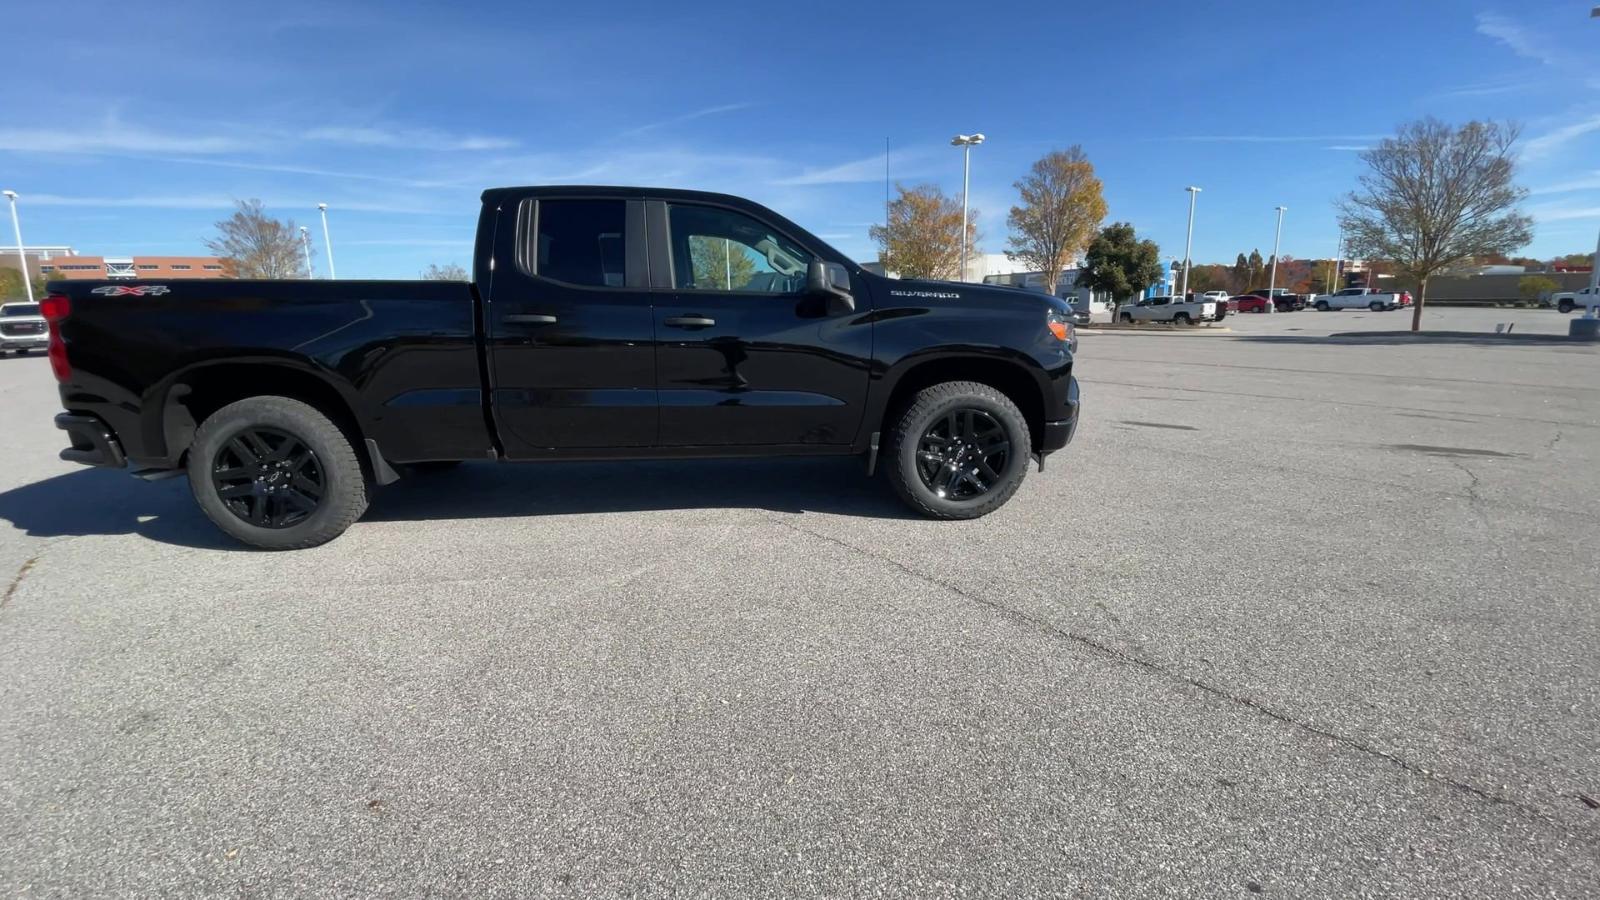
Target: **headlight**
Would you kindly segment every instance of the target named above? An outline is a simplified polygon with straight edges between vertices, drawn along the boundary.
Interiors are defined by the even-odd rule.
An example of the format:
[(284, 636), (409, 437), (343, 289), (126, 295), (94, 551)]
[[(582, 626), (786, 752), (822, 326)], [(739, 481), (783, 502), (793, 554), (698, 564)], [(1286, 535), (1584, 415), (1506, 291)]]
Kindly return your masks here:
[(1055, 338), (1065, 343), (1070, 343), (1073, 336), (1073, 325), (1068, 317), (1058, 312), (1052, 310), (1047, 313), (1047, 327)]

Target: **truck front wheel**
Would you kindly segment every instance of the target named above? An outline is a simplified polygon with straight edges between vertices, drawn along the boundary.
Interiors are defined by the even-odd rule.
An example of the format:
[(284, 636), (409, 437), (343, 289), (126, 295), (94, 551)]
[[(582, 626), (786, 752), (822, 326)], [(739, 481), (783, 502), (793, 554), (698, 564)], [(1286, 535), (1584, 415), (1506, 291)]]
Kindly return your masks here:
[(1015, 404), (1003, 393), (989, 385), (972, 382), (944, 382), (920, 391), (892, 427), (885, 468), (893, 488), (908, 505), (924, 516), (939, 519), (971, 519), (986, 515), (1006, 503), (1024, 481), (1031, 451), (1031, 438), (1027, 422)]
[(369, 499), (366, 479), (350, 438), (321, 411), (296, 399), (259, 395), (229, 404), (206, 418), (197, 431), (188, 455), (188, 476), (195, 499), (207, 516), (223, 531), (243, 543), (269, 550), (301, 549), (322, 544), (342, 534), (365, 510)]
[(1557, 308), (1559, 312), (1566, 314), (1571, 313), (1575, 307), (1575, 303), (1569, 299), (1563, 299), (1559, 301)]

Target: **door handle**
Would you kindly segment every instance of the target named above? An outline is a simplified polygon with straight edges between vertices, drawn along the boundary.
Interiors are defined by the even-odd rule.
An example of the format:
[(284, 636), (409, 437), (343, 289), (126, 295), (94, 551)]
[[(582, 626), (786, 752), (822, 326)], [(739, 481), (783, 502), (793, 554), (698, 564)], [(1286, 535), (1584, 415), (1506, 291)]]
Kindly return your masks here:
[(543, 325), (557, 323), (557, 317), (552, 315), (532, 314), (510, 314), (503, 317), (506, 323)]
[(664, 324), (672, 327), (689, 328), (709, 327), (716, 324), (714, 319), (707, 317), (695, 315), (668, 317), (663, 320)]

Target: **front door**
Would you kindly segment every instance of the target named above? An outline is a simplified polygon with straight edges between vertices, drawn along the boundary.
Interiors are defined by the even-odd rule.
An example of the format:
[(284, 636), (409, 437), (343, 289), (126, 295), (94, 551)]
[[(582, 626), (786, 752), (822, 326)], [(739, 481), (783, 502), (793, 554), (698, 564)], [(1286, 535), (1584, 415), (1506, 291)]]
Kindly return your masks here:
[(642, 201), (610, 197), (525, 199), (518, 210), (512, 259), (505, 259), (495, 275), (486, 313), (493, 387), (492, 404), (498, 430), (509, 458), (539, 457), (565, 449), (648, 447), (657, 441), (654, 321), (646, 268)]
[[(739, 211), (712, 205), (665, 203), (665, 215), (651, 215), (653, 230), (665, 229), (671, 277), (669, 290), (656, 298), (657, 376), (662, 446), (801, 445), (841, 445), (853, 442), (862, 416), (869, 375), (871, 328), (861, 307), (853, 313), (830, 308), (828, 296), (806, 292), (806, 268), (815, 255), (774, 228)], [(858, 304), (871, 302), (858, 284), (855, 294)]]

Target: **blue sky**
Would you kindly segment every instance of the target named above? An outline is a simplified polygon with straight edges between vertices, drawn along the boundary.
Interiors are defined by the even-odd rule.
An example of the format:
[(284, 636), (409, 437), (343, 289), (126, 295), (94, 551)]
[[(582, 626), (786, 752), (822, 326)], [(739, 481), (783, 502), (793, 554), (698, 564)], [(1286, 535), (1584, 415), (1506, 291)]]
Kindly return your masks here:
[(873, 257), (866, 228), (882, 218), (885, 137), (894, 178), (960, 190), (960, 152), (946, 143), (954, 132), (984, 131), (990, 140), (974, 151), (972, 195), (988, 251), (1001, 251), (1013, 183), (1042, 152), (1081, 143), (1104, 180), (1111, 218), (1131, 221), (1168, 254), (1182, 254), (1188, 184), (1201, 185), (1194, 258), (1221, 262), (1255, 246), (1270, 252), (1274, 205), (1287, 205), (1283, 252), (1299, 257), (1328, 256), (1337, 240), (1331, 202), (1354, 184), (1360, 149), (1415, 116), (1513, 119), (1524, 126), (1522, 178), (1537, 223), (1534, 256), (1592, 249), (1600, 212), (1600, 28), (1583, 2), (1118, 3), (796, 4), (289, 3), (18, 4), (7, 13), (8, 46), (34, 48), (12, 71), (0, 128), (0, 186), (19, 191), (25, 239), (106, 255), (196, 253), (235, 198), (260, 197), (274, 214), (312, 226), (323, 271), (316, 202), (330, 203), (336, 261), (341, 277), (412, 277), (429, 263), (468, 262), (479, 190), (493, 184), (637, 183), (738, 192), (778, 209), (858, 258)]

